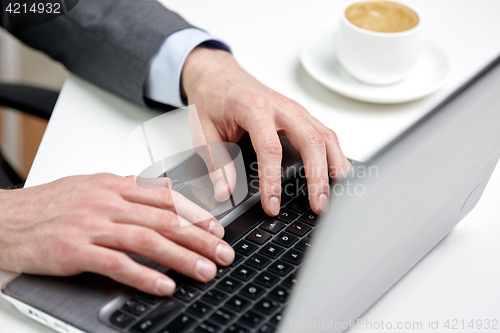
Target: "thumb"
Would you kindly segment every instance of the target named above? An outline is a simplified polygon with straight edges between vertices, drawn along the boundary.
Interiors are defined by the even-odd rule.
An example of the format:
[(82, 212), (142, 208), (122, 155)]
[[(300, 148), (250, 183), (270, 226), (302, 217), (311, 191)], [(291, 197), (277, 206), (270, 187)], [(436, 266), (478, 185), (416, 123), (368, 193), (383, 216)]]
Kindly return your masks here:
[(203, 146), (199, 146), (195, 148), (198, 155), (202, 158), (206, 165), (209, 172), (209, 176), (214, 187), (214, 196), (216, 200), (220, 202), (228, 200), (235, 188), (236, 184), (236, 169), (234, 163), (228, 150), (230, 144), (222, 142), (222, 138), (212, 135), (208, 135), (207, 140), (207, 144)]
[(230, 144), (226, 143), (215, 126), (209, 121), (205, 122), (203, 128), (197, 114), (190, 109), (189, 116), (189, 120), (193, 143), (195, 150), (205, 163), (209, 172), (209, 176), (212, 182), (214, 189), (214, 196), (216, 200), (220, 202), (228, 200), (235, 189), (236, 183), (236, 169), (228, 150)]

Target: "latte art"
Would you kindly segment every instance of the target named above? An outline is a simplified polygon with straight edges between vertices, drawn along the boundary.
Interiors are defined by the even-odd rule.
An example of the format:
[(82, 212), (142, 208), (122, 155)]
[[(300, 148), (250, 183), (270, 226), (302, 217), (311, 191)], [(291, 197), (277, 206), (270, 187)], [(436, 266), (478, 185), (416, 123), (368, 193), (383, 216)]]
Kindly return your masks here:
[(419, 22), (419, 17), (413, 10), (402, 4), (390, 1), (366, 1), (354, 3), (345, 10), (345, 16), (349, 22), (362, 29), (378, 32), (391, 33), (407, 31), (415, 27)]

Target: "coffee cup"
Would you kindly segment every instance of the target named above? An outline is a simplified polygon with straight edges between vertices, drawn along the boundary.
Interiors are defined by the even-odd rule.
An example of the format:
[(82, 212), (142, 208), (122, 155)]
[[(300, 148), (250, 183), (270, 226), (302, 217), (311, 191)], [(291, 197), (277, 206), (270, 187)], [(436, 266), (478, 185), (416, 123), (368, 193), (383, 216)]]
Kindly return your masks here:
[(337, 58), (349, 74), (355, 78), (365, 83), (377, 85), (386, 85), (395, 83), (404, 79), (416, 63), (423, 44), (422, 16), (412, 7), (402, 2), (370, 0), (363, 0), (359, 1), (350, 1), (343, 6), (340, 15), (340, 23), (337, 38)]

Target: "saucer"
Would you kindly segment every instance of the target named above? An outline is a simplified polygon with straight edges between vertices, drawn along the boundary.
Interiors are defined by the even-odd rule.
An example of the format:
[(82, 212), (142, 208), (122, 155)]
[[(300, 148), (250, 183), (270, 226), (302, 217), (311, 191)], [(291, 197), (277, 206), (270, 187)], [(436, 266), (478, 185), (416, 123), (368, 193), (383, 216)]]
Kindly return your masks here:
[(451, 63), (446, 53), (439, 47), (429, 41), (425, 42), (415, 66), (405, 79), (394, 84), (377, 86), (360, 82), (349, 75), (337, 59), (335, 41), (336, 29), (329, 29), (313, 36), (306, 42), (301, 51), (300, 59), (303, 66), (308, 73), (318, 81), (335, 92), (351, 98), (367, 102), (388, 104), (412, 101), (426, 96), (440, 89), (446, 82), (451, 71)]

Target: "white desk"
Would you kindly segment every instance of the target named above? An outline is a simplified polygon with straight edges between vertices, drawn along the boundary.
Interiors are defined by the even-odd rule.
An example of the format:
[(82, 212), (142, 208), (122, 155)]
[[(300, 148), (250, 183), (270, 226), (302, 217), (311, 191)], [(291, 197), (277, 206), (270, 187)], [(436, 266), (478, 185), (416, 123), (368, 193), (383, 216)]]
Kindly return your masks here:
[[(335, 94), (314, 81), (300, 66), (298, 56), (302, 42), (315, 32), (335, 24), (340, 1), (328, 0), (247, 1), (215, 0), (208, 2), (201, 0), (164, 0), (165, 4), (198, 25), (228, 41), (241, 64), (260, 80), (304, 105), (310, 112), (337, 132), (346, 155), (355, 159), (364, 160), (443, 99), (500, 52), (499, 36), (500, 32), (500, 2), (495, 0), (475, 2), (465, 0), (413, 1), (425, 13), (428, 36), (442, 46), (449, 54), (453, 64), (452, 80), (440, 91), (420, 101), (396, 105), (377, 105), (359, 102)], [(373, 322), (423, 322), (424, 332), (429, 320), (439, 319), (441, 330), (446, 319), (500, 319), (500, 267), (498, 263), (500, 252), (500, 231), (498, 201), (500, 194), (500, 168), (497, 168), (478, 207), (446, 238), (375, 305), (363, 318)], [(127, 139), (130, 132), (142, 122), (155, 116), (154, 112), (139, 108), (115, 97), (75, 77), (70, 77), (64, 87), (28, 178), (27, 186), (42, 184), (68, 175), (93, 173), (106, 171), (122, 175), (131, 174), (138, 170), (129, 160)], [(10, 332), (49, 332), (40, 325), (22, 317), (16, 310), (4, 301), (0, 299), (0, 324)], [(173, 139), (165, 144), (173, 151), (181, 149), (185, 142)], [(6, 281), (11, 274), (0, 271), (0, 282)]]

